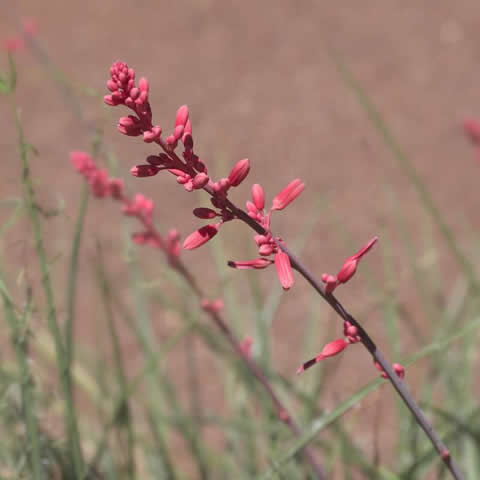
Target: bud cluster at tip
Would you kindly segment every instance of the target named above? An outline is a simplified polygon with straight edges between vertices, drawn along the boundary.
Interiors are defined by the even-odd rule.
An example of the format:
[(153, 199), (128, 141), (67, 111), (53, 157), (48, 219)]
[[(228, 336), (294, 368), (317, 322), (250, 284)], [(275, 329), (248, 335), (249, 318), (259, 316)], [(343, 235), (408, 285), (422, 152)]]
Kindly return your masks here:
[[(246, 158), (239, 161), (232, 168), (228, 176), (215, 181), (210, 178), (205, 161), (195, 154), (191, 120), (188, 107), (184, 104), (178, 108), (175, 116), (173, 132), (162, 139), (162, 127), (152, 124), (152, 113), (149, 101), (149, 84), (146, 78), (141, 78), (136, 86), (135, 79), (135, 71), (123, 62), (118, 61), (112, 65), (107, 86), (111, 93), (104, 97), (105, 103), (111, 106), (123, 105), (131, 109), (133, 114), (119, 118), (118, 129), (122, 134), (129, 136), (143, 136), (144, 142), (157, 144), (163, 150), (157, 154), (148, 156), (145, 163), (133, 166), (129, 172), (136, 177), (149, 177), (157, 175), (160, 171), (165, 170), (175, 176), (176, 182), (189, 192), (207, 188), (212, 197), (211, 202), (214, 209), (200, 207), (194, 210), (194, 215), (203, 219), (219, 218), (218, 222), (202, 227), (187, 237), (184, 242), (184, 249), (193, 249), (202, 245), (214, 237), (222, 224), (235, 218), (231, 211), (227, 208), (228, 191), (233, 187), (238, 187), (246, 178), (250, 170), (250, 162)], [(179, 155), (175, 150), (183, 144), (183, 151)]]

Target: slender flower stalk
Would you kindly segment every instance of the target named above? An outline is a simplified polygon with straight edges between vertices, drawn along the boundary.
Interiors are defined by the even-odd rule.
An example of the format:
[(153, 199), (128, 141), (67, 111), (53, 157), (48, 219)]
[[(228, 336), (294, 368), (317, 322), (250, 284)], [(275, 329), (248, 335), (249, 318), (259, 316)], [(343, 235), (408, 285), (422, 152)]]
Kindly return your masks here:
[[(235, 268), (265, 268), (274, 263), (282, 287), (286, 290), (292, 287), (294, 282), (292, 269), (296, 270), (340, 316), (343, 322), (346, 340), (340, 338), (326, 346), (320, 355), (303, 365), (303, 370), (324, 358), (340, 353), (351, 343), (362, 343), (372, 356), (375, 365), (389, 380), (427, 435), (454, 478), (463, 479), (461, 472), (451, 457), (449, 452), (409, 392), (403, 380), (404, 371), (402, 366), (392, 367), (370, 336), (358, 322), (333, 295), (333, 291), (338, 285), (348, 282), (356, 272), (360, 260), (373, 246), (377, 240), (376, 236), (358, 252), (347, 259), (336, 276), (324, 274), (321, 283), (288, 248), (282, 238), (274, 235), (271, 228), (272, 213), (284, 209), (302, 193), (305, 185), (298, 179), (294, 180), (275, 196), (269, 210), (265, 212), (265, 197), (262, 187), (257, 184), (252, 187), (252, 201), (247, 202), (245, 211), (233, 204), (228, 197), (229, 188), (238, 186), (246, 177), (251, 165), (246, 159), (237, 163), (228, 177), (213, 181), (208, 175), (207, 166), (193, 150), (194, 144), (189, 113), (187, 106), (182, 106), (177, 112), (173, 134), (162, 139), (160, 127), (152, 124), (152, 112), (148, 99), (148, 82), (143, 77), (135, 87), (135, 72), (122, 62), (115, 62), (110, 71), (111, 77), (107, 85), (112, 94), (105, 96), (105, 102), (110, 106), (124, 105), (135, 113), (134, 120), (119, 122), (121, 134), (139, 136), (142, 132), (145, 143), (155, 142), (163, 151), (154, 158), (148, 156), (147, 163), (167, 170), (174, 175), (187, 192), (202, 187), (211, 197), (211, 202), (220, 221), (201, 228), (189, 236), (184, 243), (184, 248), (191, 249), (199, 247), (214, 237), (223, 223), (234, 220), (241, 220), (256, 232), (255, 240), (260, 258), (249, 261), (228, 263)], [(138, 176), (151, 176), (159, 173), (144, 165), (134, 167), (133, 173)], [(478, 142), (478, 125), (468, 124), (466, 129), (474, 143)], [(238, 342), (234, 338), (232, 343), (239, 356), (243, 352)], [(183, 143), (182, 159), (175, 151), (180, 142)], [(212, 311), (213, 319), (222, 328), (222, 323), (217, 320), (218, 312)], [(251, 371), (255, 374), (255, 367), (251, 366)], [(137, 174), (146, 171), (146, 175)], [(126, 124), (131, 125), (129, 131)], [(227, 337), (231, 334), (226, 330)]]

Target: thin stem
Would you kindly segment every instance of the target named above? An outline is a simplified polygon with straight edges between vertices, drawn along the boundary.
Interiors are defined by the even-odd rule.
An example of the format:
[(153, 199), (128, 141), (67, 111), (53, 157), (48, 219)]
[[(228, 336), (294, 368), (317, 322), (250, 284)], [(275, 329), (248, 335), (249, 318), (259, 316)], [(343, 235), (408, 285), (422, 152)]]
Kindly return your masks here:
[[(259, 381), (270, 398), (276, 410), (279, 417), (287, 426), (295, 436), (299, 437), (301, 433), (300, 428), (293, 419), (287, 408), (279, 398), (260, 366), (244, 352), (239, 341), (235, 336), (231, 329), (218, 312), (211, 310), (205, 310), (212, 320), (217, 326), (231, 345), (235, 353), (243, 362), (252, 375)], [(169, 257), (171, 267), (184, 277), (190, 287), (200, 301), (207, 298), (191, 273), (180, 259)], [(313, 451), (308, 445), (304, 450), (304, 454), (310, 465), (317, 479), (322, 480), (327, 479), (322, 467), (317, 460)], [(139, 218), (147, 229), (157, 238), (162, 238), (160, 232), (148, 221), (141, 217)], [(168, 251), (164, 250), (168, 256)]]
[[(336, 298), (333, 294), (325, 292), (323, 284), (317, 280), (311, 271), (284, 244), (278, 243), (278, 246), (289, 256), (292, 267), (300, 273), (317, 292), (335, 311), (342, 319), (357, 327), (362, 342), (365, 347), (370, 353), (375, 361), (380, 365), (395, 389), (413, 415), (419, 425), (423, 429), (437, 451), (442, 460), (455, 479), (460, 480), (465, 478), (451, 456), (449, 450), (442, 441), (421, 409), (410, 394), (406, 385), (396, 374), (384, 355), (378, 348), (370, 336), (354, 317), (350, 314)], [(267, 233), (265, 229), (232, 203), (228, 200), (228, 206), (237, 217), (246, 223), (259, 234), (263, 234)]]
[[(395, 373), (384, 355), (375, 344), (370, 336), (358, 322), (331, 293), (326, 293), (322, 283), (318, 281), (311, 271), (283, 244), (277, 243), (280, 249), (289, 255), (292, 267), (297, 270), (342, 319), (357, 327), (362, 343), (372, 356), (375, 362), (380, 365), (395, 389), (430, 440), (444, 463), (455, 479), (460, 480), (464, 478), (446, 446), (442, 441), (421, 409), (410, 394), (405, 383)], [(228, 198), (224, 203), (236, 217), (244, 222), (259, 234), (264, 235), (268, 233), (261, 225), (254, 220), (244, 211), (234, 205)], [(157, 142), (171, 158), (181, 162), (179, 157), (169, 149), (161, 137)], [(203, 189), (212, 196), (215, 195), (211, 187), (207, 184)]]
[(35, 246), (40, 265), (42, 276), (42, 282), (47, 304), (47, 323), (55, 344), (56, 355), (59, 367), (59, 378), (66, 404), (65, 409), (65, 418), (67, 426), (69, 445), (73, 458), (73, 468), (77, 477), (82, 479), (84, 471), (84, 462), (81, 449), (78, 427), (76, 420), (73, 395), (71, 391), (71, 374), (70, 367), (57, 317), (53, 288), (50, 277), (50, 270), (45, 249), (38, 211), (35, 200), (35, 196), (28, 158), (29, 147), (25, 140), (19, 113), (16, 109), (15, 103), (12, 98), (12, 105), (14, 109), (22, 167), (22, 178), (24, 186), (27, 209), (33, 228)]
[[(2, 297), (5, 316), (10, 326), (12, 343), (15, 349), (17, 360), (20, 370), (20, 379), (22, 403), (22, 408), (29, 442), (28, 455), (33, 480), (41, 480), (45, 478), (42, 467), (40, 437), (39, 428), (35, 412), (35, 407), (36, 403), (35, 398), (33, 381), (28, 359), (29, 351), (28, 338), (30, 334), (27, 324), (29, 316), (31, 312), (31, 301), (30, 294), (27, 294), (27, 304), (20, 320), (15, 313), (13, 305), (6, 291), (0, 287), (0, 293)], [(0, 284), (4, 282), (0, 275)]]

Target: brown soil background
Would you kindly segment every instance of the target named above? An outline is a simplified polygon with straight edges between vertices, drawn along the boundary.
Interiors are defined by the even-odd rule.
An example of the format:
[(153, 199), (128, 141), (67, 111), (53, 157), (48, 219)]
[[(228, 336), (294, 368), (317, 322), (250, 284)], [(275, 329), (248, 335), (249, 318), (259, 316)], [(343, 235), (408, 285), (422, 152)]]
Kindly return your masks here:
[[(175, 109), (184, 102), (190, 106), (197, 152), (208, 161), (217, 176), (225, 175), (235, 161), (248, 156), (253, 164), (248, 183), (262, 182), (269, 198), (294, 177), (305, 179), (308, 187), (300, 199), (275, 218), (275, 228), (289, 241), (307, 218), (313, 215), (319, 220), (302, 256), (317, 273), (335, 272), (342, 260), (374, 234), (386, 234), (381, 246), (367, 258), (378, 280), (383, 278), (382, 256), (391, 253), (396, 271), (395, 289), (405, 312), (425, 338), (414, 338), (405, 328), (406, 351), (413, 351), (429, 340), (422, 300), (415, 291), (397, 216), (404, 215), (421, 263), (428, 266), (431, 253), (427, 236), (431, 226), (417, 196), (352, 95), (346, 88), (327, 53), (327, 45), (343, 57), (385, 116), (414, 163), (463, 248), (478, 259), (472, 232), (478, 231), (479, 168), (460, 128), (463, 118), (480, 113), (480, 9), (477, 1), (387, 0), (224, 2), (217, 0), (163, 2), (85, 1), (22, 1), (5, 3), (0, 26), (2, 37), (14, 34), (23, 16), (36, 18), (39, 44), (80, 91), (88, 86), (98, 92), (81, 100), (84, 124), (73, 114), (74, 101), (65, 96), (32, 52), (18, 53), (19, 97), (27, 136), (41, 154), (33, 163), (40, 203), (48, 209), (64, 203), (64, 214), (47, 221), (45, 227), (50, 255), (63, 254), (53, 267), (59, 298), (63, 298), (66, 262), (82, 182), (69, 166), (68, 151), (89, 149), (91, 137), (83, 124), (102, 126), (106, 141), (118, 154), (120, 175), (126, 178), (131, 191), (141, 191), (156, 200), (156, 219), (163, 227), (177, 226), (185, 236), (200, 224), (188, 211), (199, 204), (199, 196), (186, 194), (167, 175), (144, 180), (128, 179), (128, 169), (153, 151), (140, 141), (119, 135), (114, 126), (120, 112), (100, 105), (110, 64), (120, 58), (150, 80), (154, 120), (167, 131), (172, 128)], [(96, 237), (108, 248), (108, 267), (120, 292), (127, 294), (128, 281), (122, 255), (124, 235), (117, 206), (91, 200), (82, 257), (77, 336), (86, 346), (100, 342), (103, 318), (99, 313), (98, 296), (92, 271)], [(279, 369), (291, 377), (299, 361), (315, 353), (298, 351), (311, 292), (300, 278), (295, 289), (286, 296), (274, 325), (274, 349)], [(349, 351), (341, 361), (331, 393), (322, 406), (329, 407), (374, 376), (369, 357), (360, 349)], [(0, 182), (3, 199), (18, 195), (20, 171), (11, 116), (6, 102), (1, 99), (0, 144), (3, 168)], [(28, 229), (19, 225), (3, 241), (4, 262), (13, 275), (22, 268), (34, 283), (38, 275)], [(381, 343), (384, 336), (381, 311), (375, 307), (375, 295), (367, 291), (360, 275), (338, 295), (352, 311), (360, 313)], [(228, 225), (222, 240), (230, 258), (242, 259), (253, 253), (248, 234), (240, 225)], [(447, 294), (458, 272), (454, 262), (433, 233), (439, 251), (434, 260), (440, 292)], [(375, 434), (370, 422), (378, 403), (373, 395), (353, 417), (368, 444)], [(193, 270), (214, 281), (208, 250), (184, 253)], [(395, 425), (386, 402), (381, 432), (386, 459), (391, 456), (388, 431)], [(140, 251), (149, 279), (155, 279), (154, 251)], [(134, 371), (138, 358), (134, 340), (125, 333), (123, 341)], [(178, 324), (159, 313), (155, 320), (161, 337)], [(340, 332), (341, 327), (323, 308), (320, 316), (333, 336)], [(213, 378), (203, 393), (206, 404), (218, 398), (219, 386)], [(249, 191), (243, 185), (231, 198), (242, 204)], [(186, 381), (180, 357), (175, 380), (181, 385)], [(246, 319), (238, 334), (252, 334), (253, 321)], [(421, 365), (409, 374), (414, 386), (421, 378)], [(273, 270), (261, 274), (266, 286), (275, 281)], [(241, 272), (229, 273), (231, 281), (241, 289)], [(201, 354), (205, 376), (211, 359), (202, 349)], [(320, 214), (316, 206), (320, 197), (325, 200)]]

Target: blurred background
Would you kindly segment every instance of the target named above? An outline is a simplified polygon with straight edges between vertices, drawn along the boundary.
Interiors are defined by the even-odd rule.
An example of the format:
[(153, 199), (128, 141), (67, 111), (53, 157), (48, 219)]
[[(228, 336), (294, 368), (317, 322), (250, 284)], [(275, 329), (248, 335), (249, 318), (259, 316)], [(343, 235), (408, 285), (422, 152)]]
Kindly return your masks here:
[[(89, 150), (95, 138), (102, 141), (101, 163), (126, 182), (129, 193), (141, 192), (155, 200), (155, 220), (163, 233), (175, 226), (184, 237), (202, 224), (190, 212), (194, 207), (210, 205), (204, 194), (187, 194), (166, 174), (146, 179), (130, 178), (129, 169), (156, 150), (139, 140), (118, 134), (116, 123), (126, 110), (103, 105), (110, 65), (120, 59), (149, 80), (154, 122), (170, 133), (178, 106), (189, 104), (196, 150), (216, 178), (227, 175), (233, 163), (248, 156), (252, 167), (247, 181), (230, 196), (243, 207), (252, 183), (261, 183), (269, 200), (294, 177), (306, 181), (306, 191), (288, 208), (274, 217), (274, 228), (316, 274), (336, 273), (345, 259), (376, 234), (381, 241), (363, 261), (355, 278), (337, 294), (394, 362), (402, 360), (435, 341), (449, 338), (478, 316), (478, 303), (470, 289), (471, 275), (478, 276), (478, 218), (480, 165), (461, 128), (465, 118), (479, 116), (480, 10), (477, 1), (304, 1), (226, 2), (211, 0), (166, 2), (20, 1), (4, 6), (0, 26), (2, 41), (19, 34), (24, 17), (35, 20), (34, 42), (14, 53), (18, 72), (17, 100), (27, 138), (39, 151), (31, 160), (38, 203), (49, 213), (41, 219), (61, 321), (65, 315), (64, 293), (69, 254), (84, 181), (71, 169), (69, 151)], [(307, 416), (298, 398), (290, 401), (302, 425), (336, 406), (378, 375), (367, 352), (359, 345), (296, 378), (297, 365), (317, 354), (325, 343), (342, 335), (342, 325), (297, 274), (295, 288), (282, 295), (273, 269), (251, 273), (229, 270), (225, 261), (252, 259), (256, 254), (250, 230), (232, 221), (210, 245), (181, 255), (211, 295), (226, 299), (225, 315), (238, 336), (253, 338), (252, 355), (303, 391), (317, 394)], [(113, 291), (124, 309), (136, 310), (140, 298), (132, 291), (142, 289), (159, 352), (184, 323), (191, 304), (188, 293), (171, 283), (161, 254), (147, 247), (133, 249), (127, 235), (137, 227), (112, 201), (90, 198), (80, 253), (75, 328), (78, 361), (100, 393), (99, 366), (114, 364), (97, 275), (99, 249)], [(404, 478), (442, 477), (438, 462), (408, 475), (408, 468), (417, 458), (408, 447), (414, 439), (427, 448), (421, 433), (411, 434), (409, 415), (396, 401), (388, 384), (367, 396), (340, 419), (368, 464), (384, 466)], [(244, 408), (263, 418), (264, 409), (228, 366), (194, 333), (184, 336), (172, 347), (162, 364), (186, 410), (194, 403), (233, 419), (239, 394)], [(429, 405), (442, 406), (467, 423), (467, 410), (478, 403), (476, 339), (472, 332), (467, 344), (459, 342), (407, 368), (407, 379), (414, 395)], [(36, 330), (46, 331), (40, 277), (29, 222), (21, 216), (1, 231), (2, 269), (20, 304), (27, 284), (38, 297), (38, 310), (32, 321)], [(15, 127), (8, 100), (3, 97), (0, 122), (2, 226), (9, 220), (22, 186)], [(349, 474), (342, 448), (322, 443), (336, 436), (327, 430), (319, 434), (316, 448), (335, 478), (376, 478), (354, 463)], [(381, 114), (407, 157), (403, 159), (371, 119), (337, 63), (345, 64)], [(144, 367), (144, 353), (129, 329), (118, 319), (118, 332), (128, 375), (133, 376)], [(186, 442), (178, 432), (167, 436), (173, 457), (188, 478), (202, 478)], [(55, 375), (50, 375), (47, 345), (32, 366), (45, 395), (56, 398)], [(201, 425), (201, 434), (212, 452), (233, 452), (225, 427)], [(220, 466), (212, 467), (206, 478), (252, 478), (269, 465), (263, 457), (250, 475), (240, 464), (220, 476)], [(102, 420), (98, 407), (80, 385), (77, 404), (92, 416), (82, 427)], [(61, 442), (63, 431), (54, 406), (39, 415), (48, 431)], [(137, 453), (137, 478), (147, 478), (152, 470), (148, 455)], [(284, 438), (263, 456), (273, 458), (289, 445), (287, 431)], [(268, 362), (259, 335), (267, 312)], [(87, 456), (94, 452), (95, 434), (84, 442)], [(1, 60), (2, 72), (9, 68), (6, 55)], [(1, 475), (12, 479), (10, 465)], [(435, 423), (447, 417), (431, 414)], [(164, 296), (178, 307), (169, 309)]]

